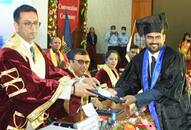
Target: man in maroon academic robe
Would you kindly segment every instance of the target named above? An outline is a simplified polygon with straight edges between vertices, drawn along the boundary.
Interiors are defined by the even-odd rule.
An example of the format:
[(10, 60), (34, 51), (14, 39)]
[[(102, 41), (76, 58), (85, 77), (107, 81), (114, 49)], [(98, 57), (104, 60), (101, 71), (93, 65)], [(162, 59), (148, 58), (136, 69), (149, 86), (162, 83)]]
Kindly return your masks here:
[[(87, 73), (90, 63), (90, 58), (88, 53), (86, 50), (77, 48), (78, 49), (73, 49), (71, 52), (71, 57), (69, 57), (70, 66), (66, 69), (65, 70), (69, 75), (72, 79), (78, 79), (87, 77), (91, 77), (92, 76), (87, 74)], [(63, 102), (59, 100), (57, 100), (57, 104), (55, 104), (50, 108), (52, 108), (51, 113), (51, 117), (55, 119), (54, 120), (57, 118), (58, 119), (63, 118), (61, 117), (73, 116), (78, 112), (81, 105), (83, 99), (81, 99), (81, 97), (73, 95), (72, 95), (70, 99), (71, 100), (66, 100), (63, 105)], [(61, 113), (61, 110), (65, 110), (63, 111)], [(59, 104), (61, 105), (56, 105)]]
[(85, 89), (92, 88), (98, 82), (94, 79), (84, 79), (81, 83), (76, 79), (71, 80), (71, 79), (66, 72), (60, 69), (56, 69), (53, 65), (44, 54), (38, 45), (33, 41), (36, 36), (39, 25), (38, 17), (36, 9), (31, 6), (27, 5), (22, 5), (15, 10), (14, 15), (14, 24), (16, 31), (8, 40), (3, 49), (0, 50), (0, 116), (0, 130), (22, 130), (29, 129), (25, 127), (31, 127), (35, 129), (42, 125), (46, 120), (49, 116), (48, 110), (50, 107), (58, 98), (64, 100), (69, 100), (71, 94), (78, 96), (85, 96), (92, 95)]
[[(88, 52), (86, 50), (77, 48), (78, 49), (73, 49), (71, 55), (71, 57), (69, 57), (70, 67), (69, 65), (68, 71), (67, 71), (72, 78), (77, 78), (77, 79), (81, 78), (90, 77), (92, 76), (88, 73), (88, 69), (90, 65), (90, 58)], [(75, 96), (74, 94), (71, 98), (71, 99), (68, 105), (67, 104), (66, 102), (65, 107), (67, 109), (69, 114), (72, 115), (70, 114), (74, 114), (79, 111), (80, 106), (84, 104), (83, 99), (87, 98), (88, 97), (83, 97), (83, 98)], [(68, 110), (67, 108), (68, 106)]]

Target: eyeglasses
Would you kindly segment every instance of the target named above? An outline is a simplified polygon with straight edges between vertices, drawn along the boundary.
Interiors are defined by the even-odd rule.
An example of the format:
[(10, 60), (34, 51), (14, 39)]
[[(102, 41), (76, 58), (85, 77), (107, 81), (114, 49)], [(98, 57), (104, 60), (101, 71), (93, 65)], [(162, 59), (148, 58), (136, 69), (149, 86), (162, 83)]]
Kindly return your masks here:
[(78, 60), (74, 59), (72, 60), (76, 61), (81, 65), (86, 64), (86, 65), (90, 64), (90, 61), (89, 60), (85, 61), (83, 60)]
[(34, 25), (36, 27), (40, 27), (41, 24), (42, 23), (37, 21), (33, 22), (28, 21), (21, 23), (25, 26), (30, 28)]

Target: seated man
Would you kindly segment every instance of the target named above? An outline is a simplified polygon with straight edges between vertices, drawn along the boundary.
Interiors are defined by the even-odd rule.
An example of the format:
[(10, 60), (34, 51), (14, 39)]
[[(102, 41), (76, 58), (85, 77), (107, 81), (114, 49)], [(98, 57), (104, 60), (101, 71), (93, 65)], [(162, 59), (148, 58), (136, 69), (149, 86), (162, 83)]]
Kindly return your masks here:
[[(77, 48), (78, 49), (73, 49), (69, 58), (70, 65), (67, 72), (69, 73), (72, 78), (78, 78), (91, 77), (91, 76), (88, 71), (88, 69), (90, 65), (90, 58), (88, 52), (86, 50)], [(70, 114), (68, 115), (72, 115), (76, 113), (79, 109), (81, 105), (82, 104), (86, 104), (88, 102), (88, 98), (90, 97), (83, 97), (81, 100), (81, 97), (73, 96), (72, 97), (70, 100), (70, 101), (64, 103), (65, 109)], [(101, 103), (98, 99), (99, 98), (94, 97), (94, 99), (92, 96), (91, 100), (92, 102), (96, 107), (103, 108), (102, 104)], [(112, 90), (108, 90), (112, 93), (114, 92)]]
[(141, 49), (136, 45), (131, 45), (130, 50), (131, 51), (127, 52), (127, 56), (126, 56), (128, 63), (129, 63), (132, 58), (136, 55), (139, 54), (139, 53)]
[[(80, 78), (91, 77), (88, 72), (88, 69), (90, 65), (90, 59), (89, 55), (87, 51), (83, 49), (77, 48), (78, 49), (73, 49), (70, 54), (71, 54), (69, 58), (70, 65), (66, 71), (68, 72), (71, 77), (72, 78), (76, 78), (76, 79)], [(73, 97), (69, 100), (71, 101), (65, 101), (64, 105), (65, 109), (69, 115), (72, 115), (76, 113), (79, 109), (81, 105), (82, 102), (83, 104), (83, 99), (87, 101), (86, 102), (88, 101), (88, 97), (85, 97), (81, 99), (81, 97), (77, 96), (71, 96)]]
[(78, 49), (73, 49), (71, 52), (71, 54), (69, 58), (68, 56), (70, 65), (68, 68), (68, 69), (75, 78), (86, 77), (90, 77), (92, 76), (88, 74), (88, 71), (90, 63), (90, 59), (89, 55), (87, 51), (83, 49), (77, 48)]
[(51, 60), (55, 67), (62, 68), (67, 68), (69, 65), (68, 59), (66, 54), (61, 51), (61, 49), (62, 43), (60, 38), (58, 37), (54, 37), (51, 41), (50, 46), (52, 47), (47, 51), (45, 52), (48, 58)]
[[(134, 45), (132, 44), (130, 48), (130, 51), (126, 53), (125, 59), (126, 58), (123, 63), (124, 68), (119, 68), (119, 75), (123, 75), (122, 74), (124, 71), (126, 67), (131, 60), (135, 55), (139, 54), (139, 53), (141, 49), (136, 45)], [(117, 68), (119, 64), (120, 63), (118, 63)], [(121, 62), (120, 64), (122, 64)]]

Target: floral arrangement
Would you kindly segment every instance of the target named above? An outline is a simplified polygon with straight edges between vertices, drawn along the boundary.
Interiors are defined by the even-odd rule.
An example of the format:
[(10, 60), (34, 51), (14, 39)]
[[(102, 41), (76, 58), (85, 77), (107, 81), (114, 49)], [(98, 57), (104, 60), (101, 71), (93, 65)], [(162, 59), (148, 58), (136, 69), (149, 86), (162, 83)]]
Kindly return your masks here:
[(81, 25), (82, 35), (82, 40), (80, 44), (80, 47), (86, 49), (87, 41), (86, 42), (87, 30), (87, 16), (88, 4), (88, 0), (81, 0), (81, 8), (80, 15), (82, 23)]
[(156, 130), (153, 120), (150, 114), (149, 113), (148, 109), (144, 108), (140, 109), (139, 111), (137, 111), (132, 115), (125, 120), (122, 121), (118, 121), (115, 126), (112, 130)]
[(57, 14), (58, 4), (58, 0), (49, 0), (48, 3), (48, 39), (49, 41), (54, 37), (57, 35), (57, 30), (56, 32), (57, 28)]

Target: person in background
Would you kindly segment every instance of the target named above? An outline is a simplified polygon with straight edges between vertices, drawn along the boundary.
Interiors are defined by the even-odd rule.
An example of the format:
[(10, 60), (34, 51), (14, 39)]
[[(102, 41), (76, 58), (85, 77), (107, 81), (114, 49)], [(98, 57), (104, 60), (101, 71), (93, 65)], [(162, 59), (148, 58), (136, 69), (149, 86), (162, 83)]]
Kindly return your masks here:
[(51, 60), (55, 67), (62, 68), (67, 68), (69, 66), (69, 62), (66, 54), (61, 51), (62, 42), (60, 38), (59, 37), (55, 37), (51, 40), (50, 45), (51, 48), (49, 50), (45, 51), (45, 53), (50, 60)]
[[(72, 50), (72, 54), (70, 58), (69, 56), (70, 66), (68, 69), (70, 74), (72, 78), (78, 78), (83, 77), (81, 78), (87, 77), (91, 77), (90, 73), (88, 73), (88, 69), (90, 64), (90, 58), (88, 52), (86, 50), (77, 48)], [(95, 107), (99, 108), (103, 108), (102, 104), (101, 103), (97, 97), (91, 97), (91, 100), (90, 97), (86, 97), (80, 98), (81, 97), (72, 96), (71, 101), (70, 100), (69, 105), (67, 105), (67, 101), (64, 106), (69, 106), (68, 109), (70, 112), (71, 113), (79, 112), (78, 111), (81, 105), (83, 105), (91, 101)]]
[(130, 52), (129, 50), (127, 59), (128, 63), (130, 62), (133, 57), (140, 53), (141, 49), (136, 45), (133, 45), (133, 43), (130, 48)]
[(127, 34), (126, 31), (126, 27), (124, 26), (121, 27), (121, 32), (119, 36), (119, 51), (120, 59), (118, 63), (117, 68), (124, 68), (126, 65), (126, 60), (125, 56), (126, 54), (126, 50), (127, 44), (129, 39)]
[(36, 8), (26, 4), (20, 6), (15, 10), (13, 15), (14, 19), (14, 25), (16, 32), (12, 34), (4, 46), (0, 51), (0, 118), (0, 130), (26, 130), (28, 126), (33, 129), (37, 129), (44, 125), (48, 118), (50, 107), (59, 99), (66, 100), (70, 99), (70, 95), (81, 96), (81, 97), (90, 95), (95, 96), (86, 89), (93, 89), (99, 82), (94, 78), (88, 78), (80, 80), (78, 79), (71, 79), (66, 72), (61, 69), (55, 68), (51, 61), (48, 59), (41, 49), (34, 40), (37, 35), (40, 24)]
[(110, 50), (114, 50), (118, 51), (119, 49), (119, 48), (118, 33), (116, 29), (116, 26), (114, 25), (113, 24), (110, 28), (110, 32), (107, 33), (105, 37), (105, 41), (106, 41), (108, 48), (108, 52)]
[(130, 50), (131, 51), (127, 52), (126, 61), (126, 65), (124, 69), (120, 69), (119, 71), (120, 77), (119, 81), (120, 80), (124, 79), (126, 75), (128, 72), (128, 65), (133, 58), (134, 57), (138, 54), (139, 54), (141, 50), (137, 45), (133, 45), (133, 43), (130, 48)]
[(125, 49), (126, 51), (126, 47), (129, 39), (127, 34), (126, 33), (126, 27), (124, 26), (121, 27), (121, 32), (119, 36), (119, 44), (121, 47), (125, 47)]
[(95, 28), (94, 27), (90, 27), (89, 30), (88, 34), (87, 35), (87, 50), (91, 59), (91, 65), (89, 65), (93, 68), (96, 68), (97, 64), (96, 66), (96, 48), (97, 40), (97, 36), (95, 32)]
[(184, 55), (184, 56), (187, 66), (188, 73), (190, 73), (191, 71), (191, 37), (190, 33), (186, 32), (188, 33), (185, 33), (182, 39), (179, 44), (179, 52)]
[[(137, 20), (136, 26), (139, 33), (145, 36), (146, 48), (142, 50), (139, 54), (134, 57), (128, 65), (126, 74), (123, 79), (119, 79), (118, 83), (116, 85), (116, 91), (118, 92), (118, 96), (126, 98), (126, 104), (129, 105), (135, 103), (137, 107), (148, 106), (151, 115), (154, 121), (157, 130), (187, 130), (191, 129), (191, 117), (190, 96), (187, 90), (187, 87), (185, 83), (185, 63), (182, 55), (165, 44), (166, 35), (165, 32), (167, 29), (167, 22), (165, 14), (161, 13), (162, 14), (152, 16), (148, 16)], [(139, 93), (137, 92), (143, 89), (143, 92)]]
[[(88, 53), (86, 50), (78, 48), (74, 49), (72, 49), (70, 53), (71, 54), (69, 58), (70, 66), (66, 69), (64, 69), (69, 75), (72, 79), (76, 79), (85, 78), (92, 77), (88, 73), (87, 74), (90, 63), (90, 58)], [(50, 116), (52, 120), (55, 120), (60, 119), (63, 117), (71, 116), (75, 116), (77, 112), (79, 112), (80, 107), (86, 103), (87, 103), (87, 100), (86, 101), (84, 104), (83, 99), (87, 99), (87, 98), (88, 97), (84, 97), (82, 98), (78, 96), (72, 95), (70, 99), (71, 100), (65, 100), (63, 104), (63, 101), (57, 101), (58, 103), (54, 105), (53, 103), (52, 108), (51, 106), (52, 110)], [(61, 105), (58, 105), (59, 104)]]
[(137, 31), (134, 35), (133, 40), (134, 45), (136, 45), (141, 49), (145, 48), (145, 36), (144, 35), (140, 35)]
[(77, 49), (74, 49), (70, 52), (73, 52), (70, 54), (72, 54), (69, 58), (68, 56), (70, 64), (70, 65), (68, 69), (72, 74), (75, 78), (87, 77), (91, 77), (91, 75), (89, 75), (88, 70), (88, 69), (90, 65), (90, 57), (87, 51), (83, 49), (79, 48), (75, 48)]

